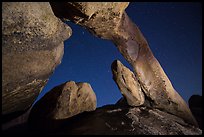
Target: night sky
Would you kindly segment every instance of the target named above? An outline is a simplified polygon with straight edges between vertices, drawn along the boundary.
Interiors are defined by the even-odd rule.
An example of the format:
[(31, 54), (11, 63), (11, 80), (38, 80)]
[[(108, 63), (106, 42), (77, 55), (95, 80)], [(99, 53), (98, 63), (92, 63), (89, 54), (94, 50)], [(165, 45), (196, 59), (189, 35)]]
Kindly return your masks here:
[[(134, 23), (136, 23), (147, 40), (153, 53), (160, 63), (176, 90), (183, 98), (187, 102), (191, 95), (196, 94), (202, 95), (202, 5), (199, 3), (169, 3), (131, 2), (126, 10), (127, 13)], [(108, 104), (115, 104), (122, 96), (116, 84), (112, 78), (111, 66), (112, 62), (116, 59), (120, 60), (124, 65), (130, 68), (130, 66), (111, 41), (101, 39), (92, 35), (85, 29), (68, 21), (68, 25), (72, 28), (73, 34), (65, 43), (65, 49), (63, 58), (61, 63), (55, 70), (49, 81), (39, 96), (38, 99), (54, 87), (68, 81), (72, 80), (76, 82), (86, 82), (90, 83), (97, 97), (97, 106), (99, 107)]]

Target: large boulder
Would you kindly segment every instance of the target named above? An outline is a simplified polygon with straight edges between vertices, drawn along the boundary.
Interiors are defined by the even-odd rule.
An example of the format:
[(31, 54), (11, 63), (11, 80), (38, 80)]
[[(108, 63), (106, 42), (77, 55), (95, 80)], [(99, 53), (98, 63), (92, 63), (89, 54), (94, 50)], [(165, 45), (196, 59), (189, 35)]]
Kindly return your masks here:
[(133, 72), (131, 71), (126, 67), (118, 60), (115, 60), (112, 64), (111, 66), (114, 80), (118, 86), (122, 94), (126, 99), (128, 104), (131, 106), (140, 106), (144, 104), (145, 98), (139, 83), (135, 76)]
[(52, 10), (48, 2), (3, 2), (2, 5), (2, 115), (10, 114), (14, 112), (19, 112), (24, 111), (30, 107), (36, 98), (47, 82), (50, 75), (51, 75), (55, 68), (61, 61), (64, 51), (64, 46), (63, 41), (69, 38), (71, 34), (71, 28), (65, 24), (53, 14)]
[(96, 109), (96, 96), (90, 85), (87, 83), (76, 83), (73, 81), (69, 81), (54, 88), (50, 91), (37, 102), (33, 107), (30, 113), (29, 120), (29, 122), (30, 126), (39, 128), (43, 126), (45, 128), (47, 124), (47, 128), (48, 130), (50, 126), (54, 126), (53, 125), (49, 125), (49, 122), (53, 122), (63, 120), (83, 112), (86, 111), (92, 111)]

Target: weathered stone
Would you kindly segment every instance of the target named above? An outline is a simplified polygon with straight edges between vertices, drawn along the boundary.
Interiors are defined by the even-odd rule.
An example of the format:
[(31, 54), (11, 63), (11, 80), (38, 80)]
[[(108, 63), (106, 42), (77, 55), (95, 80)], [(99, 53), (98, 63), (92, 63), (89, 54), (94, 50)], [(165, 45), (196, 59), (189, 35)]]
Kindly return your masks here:
[[(131, 64), (134, 70), (135, 75), (139, 82), (146, 96), (154, 107), (176, 115), (182, 118), (192, 124), (197, 126), (197, 123), (186, 103), (173, 87), (170, 81), (161, 66), (157, 60), (154, 56), (149, 47), (148, 43), (135, 23), (132, 22), (128, 16), (124, 11), (128, 4), (129, 3), (117, 3), (115, 6), (113, 2), (108, 4), (104, 3), (97, 3), (101, 6), (96, 6), (96, 3), (85, 2), (83, 3), (78, 3), (72, 2), (70, 3), (66, 3), (62, 8), (62, 4), (54, 6), (56, 4), (51, 4), (54, 12), (58, 17), (68, 19), (76, 23), (85, 27), (99, 37), (107, 39), (112, 40), (126, 60)], [(109, 12), (110, 7), (107, 5), (111, 5), (114, 7)], [(72, 11), (78, 11), (76, 12), (70, 12)]]
[(118, 86), (122, 94), (126, 99), (128, 104), (131, 106), (139, 106), (143, 104), (145, 100), (144, 95), (138, 82), (138, 81), (135, 76), (133, 72), (131, 71), (126, 67), (118, 60), (115, 60), (112, 64), (111, 69), (112, 67), (113, 78)]
[(54, 3), (52, 2), (50, 3), (56, 16), (62, 19), (66, 20), (70, 20), (77, 24), (81, 25), (85, 27), (93, 34), (104, 39), (111, 39), (114, 33), (118, 27), (121, 21), (120, 22), (123, 13), (126, 7), (128, 6), (129, 2), (74, 2)]
[(2, 5), (2, 89), (2, 115), (13, 113), (11, 112), (23, 111), (30, 107), (46, 83), (49, 77), (55, 68), (61, 61), (64, 51), (64, 46), (63, 41), (69, 38), (71, 34), (71, 28), (59, 20), (53, 13), (51, 8), (48, 2), (39, 2), (41, 3), (33, 2), (3, 2)]
[(170, 81), (159, 63), (151, 51), (146, 40), (142, 34), (137, 26), (131, 21), (126, 13), (124, 13), (122, 19), (121, 25), (119, 26), (117, 35), (115, 35), (113, 40), (122, 54), (133, 67), (136, 76), (145, 94), (149, 101), (151, 101), (151, 105), (155, 108), (157, 108), (183, 118), (185, 121), (197, 126), (197, 123), (190, 110), (186, 103), (173, 87)]
[(92, 111), (96, 109), (96, 96), (91, 87), (88, 83), (75, 83), (74, 81), (70, 81), (58, 86), (54, 88), (50, 91), (35, 104), (32, 109), (29, 118), (29, 123), (32, 125), (39, 125), (40, 128), (43, 122), (43, 126), (45, 126), (47, 121), (58, 120), (66, 119), (73, 116), (83, 112), (86, 111)]
[(46, 130), (46, 124), (43, 120), (37, 119), (35, 120), (42, 124), (32, 125), (28, 127), (24, 124), (24, 125), (9, 129), (3, 132), (6, 135), (13, 135), (11, 134), (20, 135), (201, 135), (203, 131), (185, 122), (183, 119), (176, 116), (162, 111), (158, 109), (143, 106), (135, 107), (131, 107), (125, 102), (125, 98), (123, 98), (114, 105), (108, 105), (98, 108), (94, 111), (81, 113), (73, 117), (66, 119), (60, 120), (48, 121), (50, 126), (55, 128), (52, 130)]
[(84, 113), (80, 114), (75, 117), (71, 118), (64, 123), (54, 134), (61, 135), (69, 135), (67, 134), (76, 135), (202, 135), (202, 130), (186, 123), (180, 118), (174, 115), (161, 111), (157, 109), (145, 107), (134, 107), (134, 108), (126, 106), (122, 107), (115, 105), (108, 105), (97, 109), (93, 112), (89, 113)]

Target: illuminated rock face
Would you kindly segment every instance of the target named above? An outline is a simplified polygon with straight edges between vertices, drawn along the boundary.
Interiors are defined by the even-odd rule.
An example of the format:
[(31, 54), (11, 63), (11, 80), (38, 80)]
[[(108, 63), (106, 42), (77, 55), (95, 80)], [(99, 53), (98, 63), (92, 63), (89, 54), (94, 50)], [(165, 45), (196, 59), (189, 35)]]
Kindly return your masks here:
[[(39, 100), (33, 107), (30, 113), (29, 119), (29, 123), (32, 125), (38, 125), (38, 129), (44, 126), (53, 126), (48, 124), (50, 120), (51, 121), (55, 121), (64, 120), (71, 117), (76, 115), (85, 111), (93, 111), (95, 110), (97, 105), (96, 96), (90, 84), (81, 82), (79, 83), (75, 83), (74, 81), (70, 81), (55, 87)], [(41, 123), (46, 123), (42, 125), (41, 124)]]
[[(122, 93), (126, 98), (129, 105), (134, 106), (139, 106), (144, 105), (147, 100), (151, 105), (151, 109), (157, 109), (165, 113), (168, 112), (181, 118), (186, 122), (196, 126), (198, 125), (185, 102), (176, 91), (149, 47), (148, 43), (135, 23), (133, 23), (124, 11), (128, 4), (127, 2), (84, 2), (46, 3), (32, 3), (17, 2), (13, 3), (3, 3), (2, 10), (2, 71), (3, 79), (2, 84), (3, 88), (2, 95), (2, 111), (3, 115), (25, 110), (30, 107), (46, 83), (50, 75), (61, 61), (63, 54), (63, 41), (70, 37), (71, 33), (71, 29), (54, 16), (55, 15), (63, 20), (70, 20), (77, 24), (87, 28), (94, 35), (104, 39), (108, 39), (113, 42), (124, 57), (132, 66), (134, 70), (134, 74), (121, 64), (116, 62), (118, 69), (114, 69), (114, 75), (116, 82)], [(65, 91), (65, 95), (61, 96), (57, 103), (58, 107), (54, 109), (51, 107), (48, 111), (53, 119), (57, 120), (67, 118), (77, 114), (79, 111), (74, 102), (68, 106), (72, 106), (68, 115), (66, 109), (67, 103), (63, 97), (68, 96)], [(96, 104), (92, 105), (91, 109), (85, 108), (83, 102), (78, 103), (83, 104), (80, 108), (87, 110), (95, 110)], [(74, 96), (70, 97), (75, 101), (78, 97)], [(80, 85), (77, 84), (79, 90)], [(117, 75), (115, 71), (119, 73)]]
[(104, 39), (111, 39), (114, 32), (115, 34), (116, 30), (116, 27), (117, 29), (119, 24), (120, 26), (120, 21), (123, 13), (125, 9), (128, 5), (130, 3), (126, 2), (65, 2), (61, 3), (55, 2), (50, 2), (51, 5), (54, 13), (58, 17), (64, 20), (70, 20), (79, 25), (84, 26), (94, 35)]
[(63, 41), (69, 38), (71, 34), (71, 28), (58, 19), (53, 13), (51, 8), (48, 2), (41, 3), (31, 2), (3, 2), (2, 5), (2, 115), (9, 114), (15, 112), (23, 111), (30, 107), (46, 83), (49, 77), (54, 70), (56, 66), (60, 63), (64, 52), (64, 46)]
[(112, 65), (113, 78), (118, 86), (122, 94), (126, 99), (128, 104), (131, 106), (138, 106), (143, 105), (145, 100), (144, 95), (138, 82), (138, 81), (135, 76), (134, 73), (124, 66), (120, 61), (117, 60), (113, 62)]
[[(98, 37), (111, 40), (116, 46), (124, 57), (132, 66), (134, 70), (135, 75), (139, 82), (146, 96), (151, 102), (151, 103), (154, 108), (158, 108), (162, 110), (173, 114), (182, 118), (186, 121), (194, 125), (198, 125), (196, 121), (187, 105), (180, 95), (176, 92), (167, 76), (161, 66), (157, 60), (154, 56), (149, 47), (148, 43), (135, 23), (132, 22), (124, 11), (128, 4), (129, 3), (117, 3), (114, 8), (110, 8), (113, 3), (95, 3), (85, 2), (83, 3), (77, 2), (65, 3), (64, 2), (63, 7), (59, 4), (57, 5), (51, 3), (55, 15), (63, 19), (68, 19), (78, 24), (87, 28), (91, 32)], [(69, 11), (77, 11), (71, 13)], [(96, 8), (89, 8), (91, 7), (98, 7)]]
[(147, 42), (137, 26), (130, 20), (126, 13), (124, 13), (121, 24), (118, 29), (118, 34), (113, 40), (119, 50), (127, 60), (132, 66), (134, 70), (136, 76), (146, 96), (150, 101), (153, 107), (157, 108), (183, 118), (187, 122), (197, 126), (197, 123), (190, 110), (185, 102), (180, 95), (176, 92), (167, 76), (163, 70), (161, 66), (157, 60), (154, 56), (149, 47)]

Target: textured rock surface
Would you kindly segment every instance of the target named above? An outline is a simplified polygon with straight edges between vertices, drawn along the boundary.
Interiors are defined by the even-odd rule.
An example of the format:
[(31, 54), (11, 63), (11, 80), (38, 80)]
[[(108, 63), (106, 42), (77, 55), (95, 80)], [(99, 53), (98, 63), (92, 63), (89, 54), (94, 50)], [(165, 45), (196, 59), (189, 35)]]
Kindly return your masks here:
[[(33, 134), (120, 134), (131, 134), (136, 135), (140, 134), (151, 135), (193, 135), (202, 134), (201, 130), (193, 126), (197, 124), (188, 107), (184, 101), (175, 90), (159, 63), (153, 55), (149, 47), (147, 42), (137, 26), (132, 22), (124, 11), (129, 3), (86, 3), (73, 2), (69, 3), (51, 3), (53, 9), (56, 15), (61, 18), (70, 20), (89, 29), (93, 34), (102, 38), (112, 40), (129, 63), (133, 66), (136, 78), (138, 79), (143, 92), (147, 98), (142, 106), (132, 108), (125, 103), (125, 99), (120, 100), (116, 105), (111, 105), (96, 109), (96, 111), (83, 113), (78, 115), (75, 115), (82, 112), (87, 104), (87, 111), (95, 110), (96, 106), (94, 103), (90, 105), (86, 95), (82, 96), (80, 92), (84, 88), (92, 91), (89, 86), (72, 82), (66, 83), (55, 88), (49, 93), (39, 102), (33, 107), (29, 120), (29, 125), (25, 125), (24, 132), (19, 127), (17, 133), (34, 135)], [(3, 3), (3, 15), (2, 26), (3, 34), (2, 38), (3, 42), (3, 49), (2, 53), (3, 57), (3, 115), (15, 111), (24, 110), (29, 107), (46, 82), (50, 74), (54, 69), (57, 64), (59, 64), (63, 53), (63, 45), (62, 41), (70, 36), (70, 29), (53, 16), (48, 3), (35, 3), (31, 5), (31, 3)], [(134, 80), (133, 76), (131, 81), (122, 86), (119, 86), (120, 89), (128, 89)], [(3, 133), (10, 134), (16, 134), (13, 129), (8, 129)], [(126, 95), (129, 104), (134, 103), (130, 98)], [(94, 102), (95, 94), (91, 94), (92, 101)], [(126, 80), (129, 75), (125, 75), (122, 79)], [(88, 104), (84, 103), (84, 100), (88, 102)], [(140, 89), (136, 86), (135, 89)]]
[(64, 51), (64, 46), (63, 41), (69, 38), (71, 34), (71, 29), (62, 22), (54, 15), (50, 6), (48, 2), (42, 2), (38, 3), (34, 2), (3, 2), (2, 5), (2, 90), (2, 114), (8, 114), (19, 111), (23, 111), (30, 107), (46, 83), (49, 77), (55, 68), (61, 61)]
[(202, 109), (203, 111), (202, 104), (202, 96), (198, 95), (193, 95), (189, 98), (188, 103), (189, 103), (189, 107), (191, 111), (198, 123), (200, 129), (203, 129), (203, 125), (202, 122), (203, 116), (202, 111), (203, 113)]
[(203, 131), (195, 127), (186, 123), (180, 118), (162, 111), (155, 109), (143, 106), (137, 107), (129, 107), (123, 100), (122, 105), (120, 101), (115, 105), (109, 105), (98, 108), (94, 111), (90, 112), (85, 112), (72, 117), (65, 120), (57, 121), (58, 123), (55, 121), (50, 122), (50, 126), (55, 126), (55, 130), (45, 130), (44, 125), (40, 130), (36, 129), (39, 125), (31, 128), (33, 129), (24, 128), (23, 132), (16, 132), (23, 128), (10, 129), (3, 133), (8, 134), (14, 134), (16, 135), (20, 133), (30, 135), (40, 135), (44, 134), (53, 135), (71, 135), (69, 134), (76, 135), (201, 135)]
[(84, 113), (72, 118), (64, 124), (56, 134), (80, 134), (84, 135), (91, 134), (101, 135), (99, 134), (108, 135), (201, 135), (202, 131), (199, 129), (185, 123), (182, 119), (170, 114), (163, 112), (159, 110), (145, 107), (136, 107), (132, 108), (127, 106), (121, 108), (120, 105), (110, 105), (97, 108), (95, 112), (89, 113)]
[(128, 105), (125, 98), (121, 98), (115, 105), (109, 105), (98, 108), (94, 111), (88, 112), (84, 112), (70, 118), (62, 120), (57, 120), (49, 121), (49, 125), (54, 129), (48, 131), (45, 123), (39, 119), (38, 120), (42, 124), (34, 125), (29, 126), (25, 124), (14, 128), (9, 129), (3, 132), (5, 135), (9, 135), (13, 134), (18, 135), (202, 135), (202, 130), (186, 123), (184, 120), (176, 116), (159, 110), (154, 108), (143, 106), (136, 107), (132, 107)]
[(185, 121), (197, 126), (197, 123), (190, 110), (186, 103), (173, 87), (170, 81), (159, 63), (151, 51), (146, 40), (142, 34), (137, 26), (131, 21), (126, 13), (124, 13), (121, 21), (121, 25), (119, 27), (119, 31), (117, 35), (115, 35), (113, 40), (122, 54), (132, 66), (134, 70), (136, 76), (146, 96), (150, 102), (153, 107), (171, 113), (184, 119)]
[(129, 2), (74, 2), (54, 3), (52, 2), (50, 3), (56, 16), (62, 19), (69, 20), (70, 20), (77, 24), (84, 26), (93, 34), (99, 37), (106, 39), (111, 39), (114, 33), (118, 27), (119, 26), (122, 15), (126, 7), (128, 6)]
[(118, 86), (122, 94), (126, 99), (128, 104), (131, 106), (139, 106), (143, 104), (145, 100), (145, 98), (140, 86), (137, 79), (136, 78), (133, 72), (131, 71), (123, 65), (120, 61), (116, 60), (112, 63), (111, 69), (112, 67), (113, 78), (116, 83)]
[[(59, 120), (65, 119), (86, 111), (92, 111), (96, 109), (96, 96), (91, 87), (88, 83), (75, 83), (74, 81), (70, 81), (58, 86), (54, 88), (50, 91), (35, 104), (32, 109), (29, 117), (29, 121), (31, 125), (39, 125), (39, 127), (41, 127), (40, 125), (43, 123), (46, 123), (46, 121)], [(44, 125), (46, 124), (42, 125), (42, 126), (46, 126)]]
[[(65, 3), (64, 6), (60, 5), (56, 6), (52, 6), (54, 12), (58, 17), (68, 19), (72, 21), (85, 27), (97, 36), (103, 38), (108, 39), (113, 41), (121, 53), (124, 57), (132, 66), (134, 70), (135, 75), (147, 97), (151, 100), (151, 104), (154, 108), (158, 108), (165, 111), (176, 115), (183, 118), (186, 121), (194, 125), (198, 125), (186, 103), (173, 87), (170, 81), (162, 68), (160, 64), (154, 56), (149, 47), (148, 43), (135, 23), (132, 22), (128, 16), (124, 11), (128, 4), (129, 3), (118, 3), (118, 7), (112, 3), (96, 3), (102, 6), (96, 6), (95, 3), (76, 3), (72, 3)], [(77, 11), (77, 14), (70, 15), (70, 10)], [(106, 5), (113, 5), (112, 12), (108, 10), (109, 6)], [(89, 7), (101, 7), (98, 10)], [(66, 6), (68, 6), (67, 11)], [(107, 12), (104, 11), (105, 8)]]

